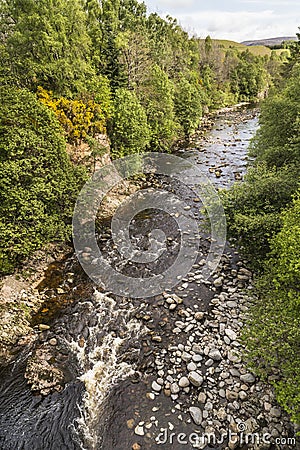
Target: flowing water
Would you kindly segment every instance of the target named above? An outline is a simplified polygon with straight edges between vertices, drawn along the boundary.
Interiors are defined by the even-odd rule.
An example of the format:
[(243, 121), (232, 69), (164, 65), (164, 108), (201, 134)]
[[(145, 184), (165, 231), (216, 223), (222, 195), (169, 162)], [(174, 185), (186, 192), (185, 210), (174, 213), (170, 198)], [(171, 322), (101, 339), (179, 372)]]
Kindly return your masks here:
[[(75, 300), (62, 311), (58, 312), (52, 308), (54, 312), (49, 319), (50, 330), (41, 333), (37, 341), (20, 354), (13, 363), (0, 371), (0, 450), (64, 450), (90, 449), (119, 450), (130, 449), (135, 441), (126, 421), (135, 416), (146, 417), (152, 414), (152, 407), (147, 398), (155, 359), (159, 358), (157, 348), (161, 350), (172, 337), (170, 331), (173, 326), (167, 312), (161, 312), (162, 300), (159, 296), (147, 301), (113, 298), (100, 292), (85, 278), (72, 256), (64, 269), (66, 273), (75, 272), (77, 276), (71, 287)], [(217, 188), (229, 187), (236, 179), (241, 180), (246, 171), (248, 145), (258, 126), (257, 109), (245, 108), (239, 111), (223, 113), (217, 116), (213, 128), (188, 151), (180, 151), (179, 156), (192, 158), (210, 178)], [(51, 337), (58, 341), (53, 351), (65, 375), (66, 384), (63, 391), (44, 396), (32, 392), (24, 377), (28, 357), (39, 347), (47, 346)], [(137, 217), (132, 228), (133, 235), (139, 242), (151, 229), (163, 227), (167, 230), (171, 261), (177, 251), (177, 229), (172, 221), (166, 226), (166, 218), (153, 210)], [(189, 288), (186, 298), (187, 304), (196, 302), (201, 311), (207, 309), (211, 294), (206, 285), (198, 283)], [(104, 223), (100, 243), (109, 256), (113, 257), (109, 229)], [(168, 423), (168, 411), (172, 409), (172, 400), (166, 397), (160, 400), (160, 410), (155, 413)], [(164, 329), (162, 341), (155, 337), (158, 326)], [(206, 251), (205, 246), (198, 252), (200, 260)], [(149, 440), (147, 448), (156, 448), (155, 444)], [(182, 430), (188, 429), (189, 425), (182, 423)], [(181, 195), (190, 195), (182, 189)], [(183, 292), (179, 285), (177, 293)], [(34, 320), (39, 323), (39, 317)]]

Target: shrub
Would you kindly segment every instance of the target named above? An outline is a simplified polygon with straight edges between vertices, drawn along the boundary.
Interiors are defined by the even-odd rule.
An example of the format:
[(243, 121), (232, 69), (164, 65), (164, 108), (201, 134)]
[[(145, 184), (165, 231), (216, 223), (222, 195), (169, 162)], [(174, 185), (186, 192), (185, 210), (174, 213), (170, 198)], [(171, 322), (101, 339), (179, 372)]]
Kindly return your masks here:
[(11, 272), (18, 263), (44, 244), (52, 240), (63, 240), (69, 238), (71, 230), (71, 220), (74, 203), (84, 177), (83, 171), (75, 168), (71, 165), (65, 149), (65, 142), (61, 134), (61, 128), (53, 113), (38, 100), (35, 95), (23, 90), (1, 87), (0, 92), (2, 102), (0, 112), (0, 139), (1, 143), (0, 158), (0, 232), (1, 236), (0, 245), (0, 273)]
[(38, 89), (38, 96), (41, 102), (53, 110), (64, 130), (67, 139), (69, 143), (78, 143), (89, 136), (93, 137), (96, 134), (105, 132), (106, 117), (100, 105), (91, 100), (84, 101), (80, 100), (72, 100), (62, 97), (55, 99), (52, 96), (52, 92), (44, 90), (41, 86)]
[(140, 92), (139, 97), (141, 102), (145, 108), (149, 125), (151, 129), (151, 150), (156, 151), (170, 151), (180, 129), (179, 123), (176, 121), (174, 105), (174, 85), (169, 79), (167, 75), (162, 69), (155, 65), (149, 72), (149, 76)]
[(114, 103), (114, 112), (110, 127), (109, 134), (112, 144), (112, 151), (114, 156), (123, 156), (144, 151), (150, 140), (150, 132), (145, 111), (134, 92), (124, 89), (120, 89), (116, 91)]
[(274, 384), (278, 400), (296, 423), (300, 424), (300, 330), (299, 326), (300, 304), (300, 294), (299, 290), (300, 280), (300, 197), (298, 196), (291, 208), (282, 214), (283, 229), (271, 240), (272, 253), (269, 260), (266, 264), (266, 270), (258, 285), (259, 298), (252, 310), (251, 318), (249, 322), (249, 327), (244, 330), (251, 363), (258, 374), (265, 378), (274, 373), (274, 367), (279, 375), (279, 379)]
[(295, 183), (295, 172), (289, 168), (278, 170), (275, 168), (269, 170), (264, 163), (254, 168), (250, 169), (243, 183), (237, 184), (229, 191), (223, 193), (225, 209), (228, 217), (229, 232), (231, 236), (235, 237), (242, 251), (250, 260), (255, 267), (259, 268), (270, 249), (269, 240), (281, 229), (281, 218), (280, 214), (287, 204), (292, 201), (292, 197), (297, 189), (298, 183)]

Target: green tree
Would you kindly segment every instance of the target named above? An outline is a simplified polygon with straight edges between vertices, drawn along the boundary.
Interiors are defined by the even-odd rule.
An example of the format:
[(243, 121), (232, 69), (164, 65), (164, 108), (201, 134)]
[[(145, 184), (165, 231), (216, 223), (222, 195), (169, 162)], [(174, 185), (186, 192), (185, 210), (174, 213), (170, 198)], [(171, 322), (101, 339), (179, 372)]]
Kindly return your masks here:
[(109, 134), (112, 144), (112, 149), (113, 155), (119, 157), (128, 155), (134, 153), (139, 153), (144, 151), (149, 143), (150, 139), (150, 129), (148, 125), (145, 111), (143, 107), (140, 103), (134, 92), (124, 89), (120, 89), (116, 91), (114, 103), (114, 111), (109, 130)]
[(285, 82), (285, 86), (281, 86), (274, 90), (262, 106), (260, 120), (261, 127), (258, 132), (252, 147), (252, 153), (257, 159), (257, 161), (265, 161), (270, 168), (271, 166), (281, 167), (289, 165), (292, 170), (300, 165), (300, 138), (299, 140), (300, 128), (299, 116), (300, 112), (300, 67), (295, 67), (290, 75), (291, 78)]
[(256, 100), (259, 94), (267, 87), (268, 76), (265, 68), (264, 67), (264, 63), (262, 58), (254, 56), (247, 50), (246, 52), (242, 52), (240, 56), (240, 61), (231, 74), (232, 92), (238, 95), (240, 101)]
[(155, 64), (151, 69), (142, 90), (139, 93), (141, 103), (144, 105), (148, 119), (148, 123), (151, 129), (151, 150), (156, 151), (154, 150), (170, 151), (179, 130), (179, 125), (175, 118), (174, 97), (174, 85), (169, 79), (166, 73), (159, 67)]
[(19, 90), (12, 88), (2, 87), (0, 91), (1, 97), (0, 122), (0, 139), (1, 143), (0, 156), (0, 262), (0, 273), (8, 273), (21, 261), (44, 244), (53, 240), (64, 240), (70, 238), (73, 208), (77, 194), (84, 179), (84, 170), (75, 169), (70, 162), (65, 148), (65, 144), (60, 127), (54, 115), (48, 108), (38, 101), (35, 95), (30, 93), (26, 90)]
[(85, 82), (93, 73), (89, 63), (90, 41), (87, 31), (86, 22), (86, 16), (80, 0), (56, 0), (51, 2), (44, 0), (2, 0), (1, 5), (1, 28), (5, 30), (3, 40), (9, 59), (10, 70), (14, 75), (15, 80), (23, 86), (34, 89), (39, 85), (60, 94), (69, 94), (83, 89)]
[(176, 84), (175, 88), (175, 92), (174, 101), (175, 107), (176, 117), (183, 129), (186, 138), (197, 129), (201, 121), (202, 113), (202, 102), (203, 100), (200, 88), (199, 80), (197, 84), (197, 79), (191, 79), (191, 82), (185, 78), (181, 78), (181, 80)]

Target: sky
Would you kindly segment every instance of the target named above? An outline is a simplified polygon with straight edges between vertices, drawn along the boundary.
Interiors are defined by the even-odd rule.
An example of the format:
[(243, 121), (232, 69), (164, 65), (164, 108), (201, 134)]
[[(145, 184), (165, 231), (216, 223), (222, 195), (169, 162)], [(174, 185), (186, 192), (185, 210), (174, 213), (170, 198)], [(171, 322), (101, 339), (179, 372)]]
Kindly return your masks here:
[(232, 0), (228, 1), (216, 0), (144, 0), (148, 8), (148, 12), (156, 12), (163, 17), (167, 14), (176, 17), (185, 30), (202, 38), (208, 35), (216, 39), (227, 39), (241, 42), (245, 40), (262, 39), (274, 37), (289, 36), (295, 36), (300, 25), (300, 0), (266, 0), (262, 1), (256, 0)]

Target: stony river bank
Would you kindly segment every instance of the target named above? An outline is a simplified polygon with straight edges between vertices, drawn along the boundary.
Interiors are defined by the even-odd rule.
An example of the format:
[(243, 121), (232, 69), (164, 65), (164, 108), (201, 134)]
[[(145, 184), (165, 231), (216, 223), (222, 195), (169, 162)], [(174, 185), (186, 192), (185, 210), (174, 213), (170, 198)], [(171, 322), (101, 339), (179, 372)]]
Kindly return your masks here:
[[(48, 450), (78, 449), (131, 450), (162, 448), (173, 450), (199, 448), (264, 450), (300, 448), (295, 438), (295, 429), (276, 402), (270, 382), (279, 375), (275, 371), (268, 383), (260, 381), (243, 362), (243, 344), (240, 337), (253, 297), (253, 276), (246, 261), (242, 260), (234, 249), (227, 246), (216, 273), (205, 282), (201, 272), (210, 243), (209, 233), (202, 231), (200, 251), (191, 272), (173, 289), (153, 298), (140, 300), (117, 297), (99, 290), (83, 273), (70, 248), (50, 248), (46, 257), (41, 254), (29, 263), (26, 271), (8, 279), (3, 285), (0, 308), (2, 325), (0, 344), (2, 368), (0, 374), (0, 449), (5, 450), (25, 449)], [(188, 150), (178, 151), (180, 156), (191, 159), (203, 169), (216, 188), (226, 188), (245, 175), (248, 160), (247, 151), (249, 141), (257, 128), (257, 110), (245, 108), (237, 111), (221, 112), (193, 141)], [(178, 245), (178, 231), (172, 221), (168, 223), (164, 214), (150, 212), (135, 219), (132, 229), (133, 237), (138, 243), (153, 228), (163, 228), (167, 235), (170, 256), (160, 263), (165, 266), (176, 254)], [(149, 187), (155, 185), (179, 191), (188, 203), (191, 211), (201, 219), (199, 200), (190, 193), (169, 184), (167, 179), (150, 177), (143, 181)], [(110, 233), (110, 221), (104, 220), (99, 236), (99, 245), (108, 258), (116, 258)], [(135, 269), (130, 266), (126, 269), (133, 274)]]

